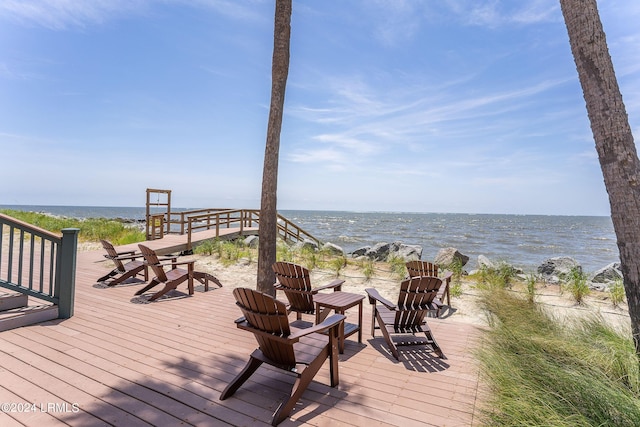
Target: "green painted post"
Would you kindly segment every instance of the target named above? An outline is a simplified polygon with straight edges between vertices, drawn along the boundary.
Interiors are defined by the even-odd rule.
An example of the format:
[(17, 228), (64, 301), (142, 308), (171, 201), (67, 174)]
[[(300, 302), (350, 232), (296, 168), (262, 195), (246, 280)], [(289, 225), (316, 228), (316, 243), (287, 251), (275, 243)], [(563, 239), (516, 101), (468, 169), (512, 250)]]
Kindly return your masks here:
[(66, 319), (72, 317), (74, 313), (75, 287), (77, 248), (78, 234), (80, 230), (76, 228), (69, 228), (61, 230), (63, 234), (59, 251), (58, 282), (56, 285), (56, 293), (59, 300), (58, 306), (59, 314), (58, 318)]

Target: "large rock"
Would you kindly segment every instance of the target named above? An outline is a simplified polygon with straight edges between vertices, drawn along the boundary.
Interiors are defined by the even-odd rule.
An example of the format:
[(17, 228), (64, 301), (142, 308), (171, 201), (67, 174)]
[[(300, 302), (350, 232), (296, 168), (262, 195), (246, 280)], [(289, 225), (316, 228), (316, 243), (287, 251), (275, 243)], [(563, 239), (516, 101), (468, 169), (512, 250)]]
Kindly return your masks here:
[(554, 257), (546, 260), (538, 267), (537, 271), (542, 277), (545, 280), (552, 283), (558, 283), (559, 281), (566, 280), (570, 275), (573, 269), (577, 269), (582, 273), (582, 266), (573, 258), (564, 256), (562, 257)]
[(368, 250), (365, 254), (365, 256), (375, 261), (386, 261), (389, 255), (391, 247), (391, 244), (383, 242), (379, 242)]
[(343, 248), (339, 246), (329, 242), (326, 242), (322, 247), (323, 251), (326, 251), (334, 255), (340, 256), (344, 256), (344, 252)]
[(619, 262), (615, 262), (608, 265), (600, 269), (594, 273), (590, 279), (591, 282), (596, 283), (608, 284), (615, 281), (623, 278), (621, 270), (621, 266)]
[(477, 265), (478, 269), (484, 269), (482, 268), (489, 269), (494, 269), (497, 265), (493, 262), (487, 257), (483, 255), (479, 255), (477, 261)]
[(259, 237), (255, 235), (250, 235), (245, 238), (244, 242), (247, 247), (253, 248), (257, 248), (259, 244)]
[(439, 251), (434, 259), (434, 263), (445, 268), (446, 268), (458, 262), (459, 262), (463, 268), (469, 260), (468, 256), (462, 254), (455, 248), (449, 247), (451, 248), (444, 248)]
[(372, 247), (368, 246), (357, 249), (352, 254), (353, 258), (364, 256), (375, 261), (386, 261), (391, 257), (398, 257), (404, 259), (405, 261), (414, 260), (418, 260), (421, 258), (423, 249), (418, 245), (407, 245), (397, 241), (392, 243), (380, 242)]
[(406, 260), (404, 261), (420, 260), (422, 256), (423, 248), (418, 245), (409, 245), (403, 244), (398, 242), (397, 249), (391, 254)]
[(319, 248), (317, 242), (309, 239), (305, 239), (301, 242), (297, 242), (294, 246), (295, 250), (309, 251), (316, 252)]
[(365, 256), (367, 252), (371, 249), (371, 246), (364, 246), (353, 251), (352, 253), (352, 257), (355, 258)]

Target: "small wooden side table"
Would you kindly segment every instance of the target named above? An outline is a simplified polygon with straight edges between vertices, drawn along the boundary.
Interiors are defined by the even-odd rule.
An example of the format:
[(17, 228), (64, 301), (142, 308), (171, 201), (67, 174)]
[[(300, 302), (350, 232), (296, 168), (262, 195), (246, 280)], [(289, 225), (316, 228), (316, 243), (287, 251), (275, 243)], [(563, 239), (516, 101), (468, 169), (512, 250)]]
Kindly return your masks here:
[(358, 305), (358, 324), (356, 325), (349, 323), (343, 322), (340, 332), (339, 347), (339, 353), (344, 353), (344, 341), (346, 337), (358, 332), (358, 343), (362, 343), (362, 306), (365, 296), (363, 295), (339, 291), (329, 293), (319, 293), (314, 295), (314, 299), (316, 316), (315, 322), (317, 324), (321, 322), (329, 315), (332, 309), (339, 314), (344, 314), (347, 309)]

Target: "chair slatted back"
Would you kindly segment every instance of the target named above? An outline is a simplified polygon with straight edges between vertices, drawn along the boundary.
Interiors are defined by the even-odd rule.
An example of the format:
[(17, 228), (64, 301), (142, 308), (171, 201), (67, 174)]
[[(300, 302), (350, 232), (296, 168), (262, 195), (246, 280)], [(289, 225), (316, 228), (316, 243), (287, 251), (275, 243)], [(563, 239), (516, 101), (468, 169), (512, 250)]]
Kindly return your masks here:
[(418, 326), (422, 324), (426, 315), (432, 308), (431, 304), (436, 296), (439, 289), (442, 284), (442, 280), (436, 277), (430, 276), (420, 276), (407, 279), (401, 283), (394, 326), (399, 327), (407, 327)]
[(292, 343), (287, 343), (277, 338), (287, 338), (291, 332), (285, 304), (266, 294), (252, 289), (244, 288), (236, 288), (233, 292), (237, 305), (241, 310), (245, 319), (250, 326), (265, 333), (253, 333), (263, 354), (277, 364), (293, 368), (297, 364)]
[(163, 267), (160, 264), (160, 262), (155, 252), (151, 249), (141, 244), (138, 245), (138, 246), (147, 263), (152, 269), (155, 275), (159, 281), (164, 282), (168, 280)]
[(421, 261), (418, 260), (414, 261), (410, 261), (405, 264), (409, 277), (425, 276), (429, 276), (438, 277), (438, 267), (437, 265), (427, 261)]
[(126, 271), (125, 267), (120, 259), (118, 259), (118, 254), (113, 245), (113, 244), (106, 240), (101, 240), (101, 243), (104, 249), (107, 253), (107, 258), (112, 260), (116, 266), (117, 271), (120, 273), (125, 273)]
[(310, 275), (308, 269), (296, 264), (285, 262), (276, 262), (271, 266), (281, 287), (285, 294), (290, 305), (290, 310), (303, 313), (314, 313), (313, 291), (312, 290)]

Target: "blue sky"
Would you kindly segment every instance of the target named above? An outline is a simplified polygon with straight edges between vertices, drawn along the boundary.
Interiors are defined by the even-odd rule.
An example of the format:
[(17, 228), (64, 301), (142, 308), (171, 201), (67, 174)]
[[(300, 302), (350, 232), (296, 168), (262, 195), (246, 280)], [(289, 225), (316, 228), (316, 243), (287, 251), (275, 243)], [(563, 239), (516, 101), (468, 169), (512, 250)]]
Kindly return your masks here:
[[(558, 0), (405, 0), (293, 0), (290, 68), (280, 149), (278, 208), (283, 209), (484, 213), (609, 215), (609, 205)], [(274, 4), (273, 0), (29, 0), (0, 0), (0, 14), (0, 204), (144, 206), (146, 188), (171, 189), (174, 207), (258, 208), (270, 94)], [(640, 2), (614, 0), (598, 2), (625, 105), (637, 140), (640, 117)]]

